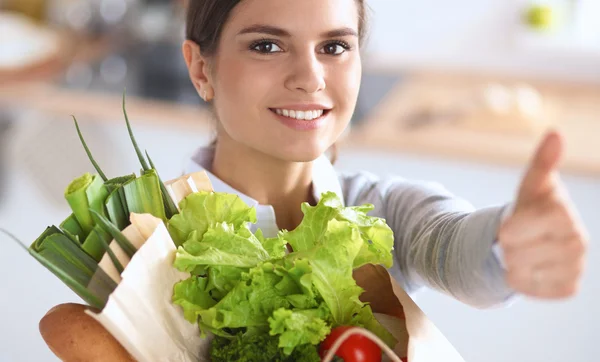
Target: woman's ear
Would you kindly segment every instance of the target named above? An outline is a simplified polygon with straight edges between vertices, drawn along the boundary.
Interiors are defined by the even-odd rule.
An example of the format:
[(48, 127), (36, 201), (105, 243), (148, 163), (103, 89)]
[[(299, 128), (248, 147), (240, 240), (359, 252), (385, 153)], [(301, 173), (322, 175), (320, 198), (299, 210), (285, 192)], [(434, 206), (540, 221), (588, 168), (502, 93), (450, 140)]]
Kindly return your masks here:
[(210, 81), (208, 64), (206, 58), (202, 56), (199, 45), (191, 40), (186, 40), (183, 42), (182, 49), (183, 55), (187, 66), (190, 78), (199, 95), (206, 101), (210, 101), (214, 96), (213, 88)]

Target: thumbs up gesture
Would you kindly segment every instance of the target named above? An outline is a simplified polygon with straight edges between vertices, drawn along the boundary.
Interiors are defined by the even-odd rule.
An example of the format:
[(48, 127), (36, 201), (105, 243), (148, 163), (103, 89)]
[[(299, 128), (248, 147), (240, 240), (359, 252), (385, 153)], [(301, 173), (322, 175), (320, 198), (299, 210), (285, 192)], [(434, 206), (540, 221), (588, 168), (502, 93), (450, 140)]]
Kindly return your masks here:
[(585, 262), (585, 255), (588, 242), (587, 233), (569, 199), (564, 187), (560, 182), (557, 169), (563, 152), (563, 142), (559, 133), (551, 131), (544, 138), (538, 147), (522, 180), (512, 214), (501, 225), (498, 235), (498, 240), (503, 252), (509, 286), (519, 293), (536, 298), (557, 299), (573, 296), (578, 290)]

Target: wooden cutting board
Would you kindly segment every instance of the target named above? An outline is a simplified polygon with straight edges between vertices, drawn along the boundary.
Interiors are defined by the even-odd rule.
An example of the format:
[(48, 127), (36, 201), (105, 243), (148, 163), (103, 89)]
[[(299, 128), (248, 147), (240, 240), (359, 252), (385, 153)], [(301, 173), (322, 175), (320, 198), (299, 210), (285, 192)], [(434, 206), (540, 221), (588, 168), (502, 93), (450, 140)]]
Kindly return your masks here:
[(526, 81), (504, 77), (457, 74), (428, 73), (416, 73), (399, 83), (347, 138), (346, 144), (378, 150), (422, 154), (439, 157), (513, 166), (523, 166), (528, 162), (540, 139), (549, 128), (557, 128), (564, 136), (567, 146), (562, 167), (563, 171), (579, 175), (600, 176), (600, 86), (542, 81)]

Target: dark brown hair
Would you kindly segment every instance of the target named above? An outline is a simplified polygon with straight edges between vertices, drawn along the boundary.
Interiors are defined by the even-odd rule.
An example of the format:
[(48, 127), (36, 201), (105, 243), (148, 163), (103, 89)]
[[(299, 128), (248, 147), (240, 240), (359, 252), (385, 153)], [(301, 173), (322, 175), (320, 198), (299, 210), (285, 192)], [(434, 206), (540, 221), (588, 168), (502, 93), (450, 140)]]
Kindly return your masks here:
[[(187, 0), (187, 7), (186, 32), (186, 38), (193, 41), (200, 46), (203, 56), (209, 57), (213, 55), (217, 52), (218, 45), (223, 27), (227, 21), (231, 12), (242, 0)], [(367, 19), (365, 0), (356, 0), (359, 12), (359, 26), (358, 31), (361, 44), (364, 39)]]
[[(198, 44), (203, 56), (210, 58), (216, 54), (218, 50), (218, 46), (223, 27), (227, 21), (231, 12), (242, 0), (187, 0), (186, 39), (190, 40)], [(360, 45), (364, 40), (366, 31), (367, 19), (365, 0), (355, 0), (358, 6), (359, 16), (359, 25), (358, 29)], [(332, 163), (335, 163), (337, 156), (337, 147), (334, 143), (330, 150)], [(216, 139), (212, 143), (213, 147), (216, 141)]]

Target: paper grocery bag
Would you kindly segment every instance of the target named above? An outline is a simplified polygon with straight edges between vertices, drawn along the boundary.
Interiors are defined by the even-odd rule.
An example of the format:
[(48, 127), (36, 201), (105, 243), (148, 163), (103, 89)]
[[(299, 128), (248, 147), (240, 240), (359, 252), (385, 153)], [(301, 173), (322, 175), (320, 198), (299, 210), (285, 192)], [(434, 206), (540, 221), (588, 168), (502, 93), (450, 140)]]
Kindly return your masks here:
[[(353, 275), (358, 285), (366, 291), (361, 296), (361, 301), (370, 303), (373, 312), (395, 317), (405, 321), (404, 328), (399, 329), (396, 323), (393, 335), (399, 340), (393, 351), (400, 357), (408, 357), (408, 362), (466, 362), (456, 350), (403, 289), (398, 284), (384, 267), (368, 264), (354, 271)], [(386, 326), (385, 320), (381, 320), (382, 324)]]

